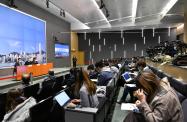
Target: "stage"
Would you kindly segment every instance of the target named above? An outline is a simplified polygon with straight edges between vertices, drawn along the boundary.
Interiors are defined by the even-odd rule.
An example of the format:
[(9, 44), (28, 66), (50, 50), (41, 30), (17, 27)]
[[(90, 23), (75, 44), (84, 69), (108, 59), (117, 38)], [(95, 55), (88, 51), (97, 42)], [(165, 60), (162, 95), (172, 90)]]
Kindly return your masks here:
[[(10, 77), (9, 79), (0, 80), (0, 93), (5, 92), (6, 92), (11, 88), (17, 88), (21, 87), (21, 83), (20, 79), (19, 81), (14, 80), (16, 79), (11, 77), (13, 76), (7, 76), (7, 78)], [(56, 76), (63, 75), (69, 73), (69, 71), (71, 67), (66, 67), (62, 68), (53, 68), (54, 71)], [(32, 83), (34, 84), (42, 82), (47, 75), (41, 75), (43, 76), (33, 77), (32, 79)]]

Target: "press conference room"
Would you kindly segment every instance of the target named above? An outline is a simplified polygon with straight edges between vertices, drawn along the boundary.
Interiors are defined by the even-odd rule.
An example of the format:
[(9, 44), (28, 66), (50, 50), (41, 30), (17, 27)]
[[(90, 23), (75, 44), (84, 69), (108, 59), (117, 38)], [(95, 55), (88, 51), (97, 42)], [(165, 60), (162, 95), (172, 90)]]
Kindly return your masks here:
[(187, 122), (187, 8), (187, 0), (0, 0), (0, 121), (5, 122)]

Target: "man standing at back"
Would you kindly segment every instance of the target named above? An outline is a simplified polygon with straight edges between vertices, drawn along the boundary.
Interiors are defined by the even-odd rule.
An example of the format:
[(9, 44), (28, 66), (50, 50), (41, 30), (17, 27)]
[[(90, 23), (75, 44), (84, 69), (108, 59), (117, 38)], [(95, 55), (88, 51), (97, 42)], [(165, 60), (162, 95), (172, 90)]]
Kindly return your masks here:
[(77, 59), (74, 55), (72, 59), (73, 63), (73, 67), (76, 68), (76, 65)]

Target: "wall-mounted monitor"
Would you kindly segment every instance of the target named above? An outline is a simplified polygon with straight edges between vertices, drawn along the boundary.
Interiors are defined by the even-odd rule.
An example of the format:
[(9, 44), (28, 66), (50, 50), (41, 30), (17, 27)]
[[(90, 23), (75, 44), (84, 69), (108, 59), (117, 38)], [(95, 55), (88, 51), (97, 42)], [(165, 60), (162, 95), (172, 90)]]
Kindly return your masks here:
[(62, 57), (69, 57), (69, 45), (64, 43), (55, 43), (55, 57), (59, 57), (57, 58)]
[(46, 63), (46, 23), (45, 21), (28, 14), (24, 13), (13, 8), (8, 7), (2, 4), (0, 4), (0, 69), (2, 68), (6, 68), (11, 67), (13, 66), (16, 59), (21, 58), (21, 63), (23, 64), (27, 61), (35, 57), (39, 63)]

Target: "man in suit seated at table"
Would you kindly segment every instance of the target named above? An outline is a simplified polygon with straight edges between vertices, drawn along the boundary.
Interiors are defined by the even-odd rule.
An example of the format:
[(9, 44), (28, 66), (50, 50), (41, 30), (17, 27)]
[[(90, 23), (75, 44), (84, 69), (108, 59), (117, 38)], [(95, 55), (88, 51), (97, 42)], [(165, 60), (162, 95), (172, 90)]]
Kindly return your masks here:
[(33, 64), (31, 65), (38, 64), (38, 60), (37, 62), (36, 57), (34, 57), (31, 63)]
[(27, 59), (24, 65), (32, 65), (32, 59), (30, 57), (28, 61)]

